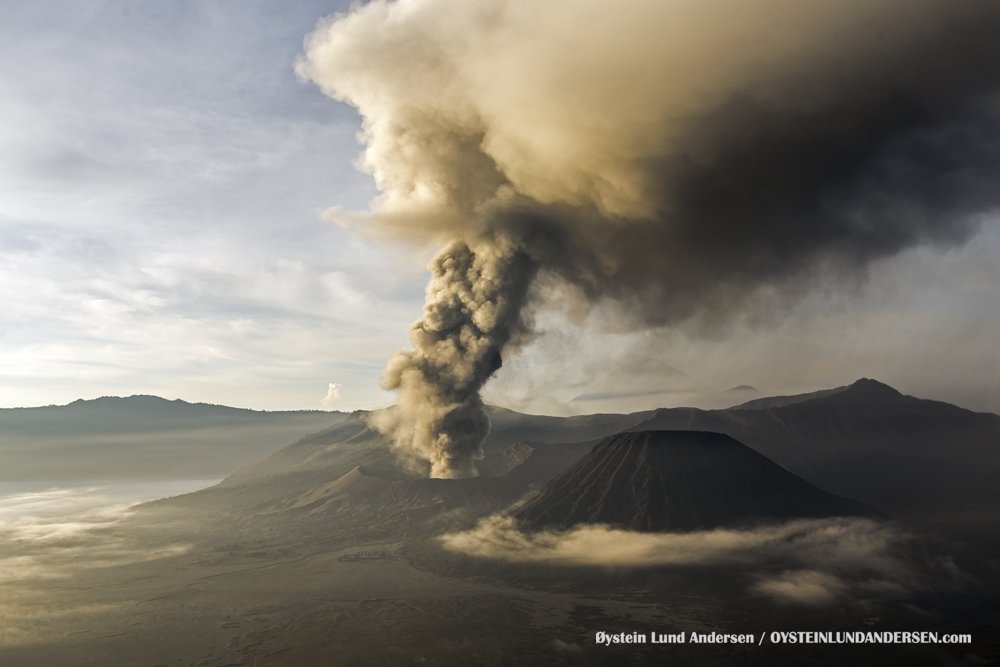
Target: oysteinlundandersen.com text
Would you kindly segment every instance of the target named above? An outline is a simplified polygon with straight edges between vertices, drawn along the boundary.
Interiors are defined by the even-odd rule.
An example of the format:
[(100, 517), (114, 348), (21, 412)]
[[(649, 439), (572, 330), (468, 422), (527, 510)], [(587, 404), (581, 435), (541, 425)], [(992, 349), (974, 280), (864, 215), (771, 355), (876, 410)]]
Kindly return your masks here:
[(741, 634), (682, 632), (673, 634), (656, 632), (642, 633), (637, 632), (611, 633), (601, 631), (596, 633), (596, 643), (607, 646), (614, 644), (752, 644), (761, 645), (767, 640), (773, 644), (967, 644), (972, 642), (971, 634), (941, 634), (929, 631), (915, 632), (904, 631), (810, 632), (801, 631), (754, 634)]

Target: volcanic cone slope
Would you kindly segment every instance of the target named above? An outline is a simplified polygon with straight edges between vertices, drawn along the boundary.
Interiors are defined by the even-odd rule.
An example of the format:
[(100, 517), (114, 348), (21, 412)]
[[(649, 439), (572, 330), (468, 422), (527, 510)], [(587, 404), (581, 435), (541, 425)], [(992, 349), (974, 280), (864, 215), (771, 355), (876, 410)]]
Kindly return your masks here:
[(591, 451), (546, 485), (541, 491), (513, 514), (524, 529), (563, 528), (585, 523), (611, 524), (639, 531), (687, 531), (801, 517), (880, 516), (879, 512), (858, 502), (830, 494), (805, 481), (727, 435), (697, 431), (645, 431), (617, 434), (600, 442)]

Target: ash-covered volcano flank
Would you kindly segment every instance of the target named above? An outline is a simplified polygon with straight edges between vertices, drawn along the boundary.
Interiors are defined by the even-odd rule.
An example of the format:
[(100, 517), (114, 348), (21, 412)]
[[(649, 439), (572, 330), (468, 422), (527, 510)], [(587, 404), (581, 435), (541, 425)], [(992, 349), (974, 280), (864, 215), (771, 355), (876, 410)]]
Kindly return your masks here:
[(700, 431), (644, 431), (614, 435), (600, 442), (590, 452), (558, 476), (513, 514), (524, 529), (564, 528), (587, 523), (609, 524), (639, 531), (687, 531), (750, 524), (763, 521), (842, 516), (882, 516), (879, 512), (857, 501), (839, 497), (819, 489), (727, 435)]

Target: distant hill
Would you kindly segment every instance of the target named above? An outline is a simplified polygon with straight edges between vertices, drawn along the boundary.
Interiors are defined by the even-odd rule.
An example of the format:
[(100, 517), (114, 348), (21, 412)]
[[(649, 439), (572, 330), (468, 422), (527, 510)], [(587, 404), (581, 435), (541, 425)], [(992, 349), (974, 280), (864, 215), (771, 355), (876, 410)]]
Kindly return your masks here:
[(568, 528), (577, 524), (608, 524), (638, 531), (689, 531), (765, 521), (840, 516), (879, 516), (878, 512), (862, 504), (827, 493), (792, 474), (727, 435), (697, 431), (644, 431), (619, 434), (605, 439), (551, 482), (513, 515), (527, 529)]
[[(810, 400), (827, 396), (842, 392), (850, 388), (849, 386), (845, 386), (836, 388), (803, 394), (784, 396), (775, 396), (756, 399), (734, 406), (729, 410), (763, 410), (778, 407), (785, 407)], [(741, 388), (739, 387), (729, 391), (734, 391)]]
[[(369, 467), (392, 467), (395, 459), (388, 439), (368, 423), (368, 412), (358, 411), (331, 428), (304, 437), (267, 457), (234, 473), (223, 482), (223, 486), (234, 486), (269, 476), (328, 469), (331, 475), (339, 476), (359, 465)], [(590, 443), (633, 426), (652, 416), (654, 412), (645, 412), (628, 415), (590, 415), (565, 418), (561, 417), (526, 415), (502, 408), (488, 407), (492, 428), (483, 446), (485, 453), (491, 455), (520, 442), (545, 443)], [(395, 470), (388, 475), (400, 475), (400, 470)]]
[[(188, 519), (199, 519), (209, 526), (238, 525), (276, 533), (305, 531), (330, 536), (350, 534), (352, 539), (401, 538), (429, 535), (444, 526), (469, 525), (479, 517), (508, 509), (578, 459), (590, 447), (539, 443), (518, 443), (487, 457), (481, 463), (486, 475), (465, 479), (428, 479), (397, 465), (386, 445), (361, 426), (355, 414), (343, 426), (326, 431), (324, 437), (307, 438), (284, 449), (274, 459), (292, 467), (272, 475), (246, 477), (254, 472), (253, 466), (211, 488), (138, 506), (137, 512), (144, 515), (180, 512)], [(340, 437), (345, 440), (318, 450), (329, 456), (319, 468), (308, 467), (309, 456), (302, 457), (317, 440)]]
[(127, 397), (104, 397), (92, 400), (79, 400), (64, 406), (0, 409), (0, 481), (50, 480), (136, 477), (221, 477), (265, 456), (289, 442), (344, 420), (347, 415), (338, 412), (304, 411), (265, 412), (138, 395)]
[(1000, 415), (977, 413), (945, 403), (905, 396), (889, 386), (870, 379), (862, 379), (845, 388), (809, 395), (756, 401), (727, 410), (662, 409), (629, 430), (676, 429), (703, 430), (729, 434), (804, 479), (832, 493), (859, 500), (893, 515), (1000, 506), (1000, 485), (995, 484), (1000, 471)]
[[(525, 415), (490, 407), (492, 430), (484, 446), (487, 457), (477, 465), (482, 476), (476, 480), (424, 480), (407, 486), (407, 497), (399, 496), (389, 514), (405, 506), (406, 516), (427, 518), (452, 506), (456, 498), (480, 499), (486, 507), (498, 507), (548, 483), (606, 437), (620, 433), (650, 431), (701, 431), (728, 435), (802, 480), (828, 493), (863, 503), (894, 517), (926, 519), (945, 516), (995, 516), (1000, 506), (1000, 415), (971, 412), (952, 405), (905, 396), (880, 382), (864, 379), (845, 388), (797, 397), (783, 397), (770, 403), (757, 401), (726, 410), (667, 409), (624, 415), (604, 414), (566, 418)], [(390, 482), (411, 482), (420, 474), (399, 464), (386, 437), (368, 425), (368, 413), (357, 412), (328, 429), (309, 435), (234, 473), (217, 487), (162, 503), (211, 515), (272, 517), (276, 527), (294, 515), (337, 523), (337, 512), (286, 513), (296, 502), (359, 468), (356, 476), (377, 477)], [(345, 507), (359, 507), (359, 501), (348, 493)], [(413, 495), (419, 487), (431, 495)]]

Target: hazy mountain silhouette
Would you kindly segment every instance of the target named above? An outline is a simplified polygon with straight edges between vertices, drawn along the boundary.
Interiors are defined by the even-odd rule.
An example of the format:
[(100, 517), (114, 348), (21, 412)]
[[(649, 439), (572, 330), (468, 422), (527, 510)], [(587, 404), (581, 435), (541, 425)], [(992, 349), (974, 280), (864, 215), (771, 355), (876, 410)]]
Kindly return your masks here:
[[(474, 480), (424, 480), (407, 487), (414, 495), (396, 498), (412, 510), (415, 497), (423, 498), (423, 509), (409, 515), (426, 519), (463, 498), (486, 507), (498, 507), (546, 484), (606, 437), (617, 433), (657, 430), (704, 431), (728, 435), (798, 477), (828, 493), (858, 501), (892, 516), (929, 517), (946, 512), (992, 511), (1000, 505), (1000, 491), (994, 481), (1000, 474), (1000, 415), (975, 413), (947, 404), (904, 396), (889, 386), (870, 380), (861, 380), (848, 387), (796, 397), (778, 397), (769, 404), (758, 400), (729, 410), (668, 409), (624, 415), (592, 415), (568, 418), (522, 415), (505, 409), (489, 408), (493, 428), (484, 447), (488, 456), (478, 463), (481, 477)], [(422, 473), (398, 462), (388, 441), (369, 424), (369, 413), (357, 412), (332, 428), (310, 435), (231, 475), (219, 486), (171, 502), (199, 512), (244, 516), (248, 512), (284, 512), (309, 494), (332, 483), (360, 466), (360, 473), (392, 482), (412, 481)]]
[(769, 406), (766, 398), (728, 410), (662, 409), (630, 430), (671, 429), (703, 430), (729, 434), (802, 478), (828, 491), (859, 500), (891, 514), (967, 509), (983, 505), (1000, 506), (1000, 487), (995, 481), (1000, 473), (1000, 415), (977, 413), (945, 403), (906, 396), (884, 384), (867, 378), (838, 390), (796, 397), (782, 397)]
[(360, 465), (372, 465), (381, 460), (394, 461), (389, 442), (379, 431), (369, 425), (366, 412), (358, 411), (349, 415), (341, 422), (329, 428), (310, 434), (235, 472), (221, 482), (225, 486), (237, 486), (255, 479), (284, 474), (331, 468), (331, 477), (335, 478)]
[[(389, 440), (369, 423), (370, 412), (356, 411), (332, 428), (311, 434), (236, 472), (223, 481), (223, 486), (235, 486), (269, 476), (326, 469), (334, 479), (357, 466), (380, 470), (378, 474), (401, 478), (416, 474), (397, 463)], [(488, 457), (518, 443), (531, 442), (536, 448), (539, 444), (589, 442), (626, 429), (651, 416), (653, 412), (643, 412), (630, 415), (589, 415), (566, 418), (520, 414), (503, 408), (490, 407), (491, 430), (483, 447)], [(560, 470), (587, 451), (585, 447), (576, 450), (570, 459), (564, 461)], [(480, 472), (485, 476), (495, 476), (495, 472)]]
[(875, 516), (880, 513), (857, 502), (824, 492), (726, 435), (696, 431), (639, 431), (609, 437), (546, 485), (542, 491), (513, 514), (527, 529), (564, 528), (586, 523), (610, 524), (640, 531), (686, 531), (762, 521), (839, 516)]
[(820, 398), (842, 392), (850, 388), (849, 386), (835, 388), (808, 393), (795, 395), (766, 397), (749, 401), (729, 408), (729, 410), (762, 410), (777, 407), (784, 407), (814, 399)]
[(75, 401), (65, 406), (0, 409), (0, 481), (133, 477), (220, 477), (264, 456), (283, 444), (341, 421), (347, 416), (338, 412), (308, 411), (265, 412), (139, 395), (122, 398), (114, 397)]
[[(669, 410), (560, 419), (490, 409), (493, 426), (477, 479), (416, 479), (362, 412), (308, 435), (246, 467), (216, 487), (135, 507), (122, 521), (92, 534), (100, 557), (130, 544), (146, 544), (148, 559), (130, 558), (124, 566), (83, 568), (83, 579), (41, 581), (39, 601), (82, 601), (100, 610), (86, 626), (60, 627), (9, 663), (30, 664), (40, 647), (63, 646), (60, 664), (74, 664), (77, 647), (91, 647), (97, 665), (140, 620), (147, 628), (171, 630), (170, 641), (199, 646), (183, 663), (246, 664), (289, 646), (308, 646), (288, 664), (331, 655), (329, 637), (346, 633), (367, 638), (355, 662), (363, 662), (372, 641), (391, 635), (426, 637), (436, 645), (442, 633), (472, 618), (451, 635), (457, 646), (484, 627), (518, 631), (517, 644), (533, 618), (549, 618), (552, 626), (539, 630), (539, 641), (552, 645), (554, 627), (567, 627), (565, 648), (545, 661), (630, 661), (630, 654), (576, 649), (574, 643), (596, 628), (615, 628), (640, 610), (663, 628), (703, 627), (758, 628), (901, 630), (972, 631), (977, 647), (988, 646), (996, 602), (995, 513), (971, 511), (976, 492), (988, 500), (997, 470), (997, 418), (907, 396), (873, 381), (861, 381), (842, 391), (727, 410)], [(941, 533), (920, 542), (923, 526), (910, 521), (866, 535), (863, 524), (843, 520), (838, 559), (856, 559), (846, 571), (807, 541), (802, 554), (778, 548), (762, 562), (643, 567), (504, 559), (503, 540), (531, 558), (565, 543), (549, 536), (517, 534), (506, 521), (478, 522), (514, 506), (524, 528), (566, 527), (581, 522), (609, 523), (640, 531), (682, 531), (793, 518), (874, 514), (870, 507), (829, 493), (838, 484), (857, 489), (856, 499), (885, 498), (922, 518), (949, 502), (968, 529), (944, 551), (933, 548)], [(682, 659), (690, 664), (731, 663), (749, 655), (741, 646), (720, 654), (716, 645)], [(879, 661), (934, 662), (939, 654), (903, 653), (892, 644)], [(347, 562), (341, 555), (371, 550), (388, 553), (385, 558)], [(807, 602), (790, 607), (769, 596), (779, 587)], [(858, 661), (857, 645), (827, 659), (830, 664)], [(631, 535), (637, 545), (673, 543), (674, 537)], [(439, 538), (446, 532), (471, 548), (455, 552)], [(811, 606), (816, 588), (832, 596), (829, 607)], [(427, 654), (426, 645), (415, 644), (400, 660)], [(183, 553), (165, 558), (155, 549), (183, 545)], [(951, 592), (960, 578), (974, 595)], [(930, 488), (942, 501), (926, 510)], [(163, 442), (184, 432), (165, 428)]]

